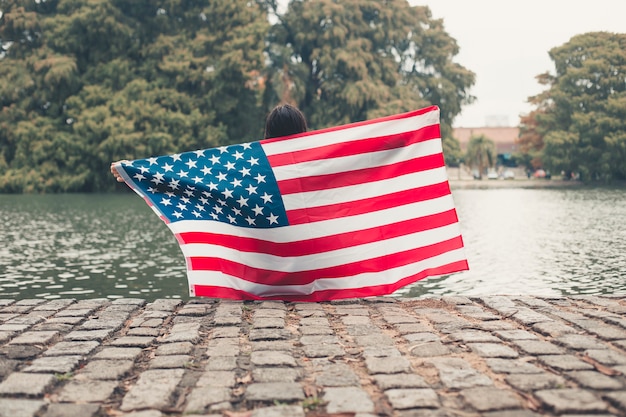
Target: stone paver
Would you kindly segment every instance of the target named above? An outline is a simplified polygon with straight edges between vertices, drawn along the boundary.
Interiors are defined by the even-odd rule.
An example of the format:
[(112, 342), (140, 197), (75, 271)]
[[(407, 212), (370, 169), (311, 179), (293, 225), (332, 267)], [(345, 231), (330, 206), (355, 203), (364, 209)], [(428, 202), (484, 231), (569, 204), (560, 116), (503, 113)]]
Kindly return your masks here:
[(308, 417), (329, 415), (363, 417), (538, 417), (542, 415), (553, 417), (626, 417), (626, 297), (614, 296), (537, 297), (496, 295), (475, 297), (451, 296), (421, 300), (389, 297), (319, 303), (248, 302), (202, 299), (187, 301), (162, 299), (149, 302), (136, 298), (80, 300), (0, 300), (0, 417), (36, 417), (120, 415), (126, 417), (191, 417), (195, 416)]

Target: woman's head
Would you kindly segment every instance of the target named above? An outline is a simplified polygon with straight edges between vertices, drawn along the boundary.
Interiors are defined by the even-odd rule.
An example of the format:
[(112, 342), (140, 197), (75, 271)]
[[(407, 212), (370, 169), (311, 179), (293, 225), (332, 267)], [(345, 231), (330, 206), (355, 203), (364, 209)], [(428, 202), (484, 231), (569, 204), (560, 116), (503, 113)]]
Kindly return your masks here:
[(296, 134), (307, 131), (307, 124), (304, 115), (295, 107), (288, 104), (277, 105), (267, 116), (265, 127), (265, 134), (264, 136), (266, 139)]

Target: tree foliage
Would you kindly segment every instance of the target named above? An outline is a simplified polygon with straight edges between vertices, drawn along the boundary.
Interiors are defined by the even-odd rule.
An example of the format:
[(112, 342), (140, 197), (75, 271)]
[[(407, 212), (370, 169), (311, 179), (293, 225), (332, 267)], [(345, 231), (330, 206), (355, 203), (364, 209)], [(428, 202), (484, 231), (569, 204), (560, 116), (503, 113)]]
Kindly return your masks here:
[(487, 168), (493, 167), (495, 163), (497, 155), (495, 142), (484, 135), (475, 135), (470, 138), (465, 155), (465, 163), (469, 166), (477, 170), (480, 178), (486, 172)]
[(265, 10), (258, 3), (241, 0), (186, 1), (172, 0), (156, 3), (149, 0), (65, 0), (9, 1), (1, 1), (0, 40), (3, 50), (0, 62), (0, 101), (2, 108), (0, 115), (0, 191), (19, 192), (106, 190), (114, 187), (107, 169), (111, 161), (127, 158), (131, 159), (254, 139), (260, 135), (263, 115), (255, 82), (263, 66), (264, 39), (269, 27)]
[(527, 155), (535, 152), (547, 169), (557, 172), (579, 173), (584, 180), (597, 181), (626, 180), (626, 98), (626, 34), (595, 32), (576, 36), (564, 45), (552, 49), (549, 53), (557, 71), (554, 75), (547, 73), (538, 76), (539, 82), (549, 88), (543, 92), (529, 99), (537, 108), (522, 122), (521, 144)]
[(456, 41), (445, 32), (442, 20), (433, 19), (427, 6), (410, 6), (406, 0), (347, 0), (339, 2), (332, 0), (303, 0), (290, 2), (288, 10), (272, 28), (268, 51), (271, 62), (268, 79), (275, 87), (276, 94), (282, 99), (293, 101), (303, 110), (312, 126), (321, 127), (362, 120), (412, 110), (432, 104), (440, 106), (445, 155), (458, 162), (461, 150), (451, 137), (451, 124), (463, 105), (474, 100), (467, 91), (474, 82), (474, 74), (452, 60), (459, 51)]
[(286, 12), (271, 25), (267, 14), (277, 10), (276, 0), (163, 0), (0, 0), (0, 192), (53, 192), (110, 190), (116, 186), (109, 173), (110, 161), (139, 158), (259, 139), (263, 130), (264, 115), (281, 100), (298, 104), (314, 129), (411, 110), (437, 103), (441, 107), (445, 154), (448, 162), (459, 162), (459, 143), (451, 139), (451, 125), (462, 105), (472, 101), (466, 90), (474, 83), (474, 74), (453, 61), (459, 46), (444, 30), (442, 21), (432, 19), (428, 7), (410, 7), (406, 0), (291, 1)]

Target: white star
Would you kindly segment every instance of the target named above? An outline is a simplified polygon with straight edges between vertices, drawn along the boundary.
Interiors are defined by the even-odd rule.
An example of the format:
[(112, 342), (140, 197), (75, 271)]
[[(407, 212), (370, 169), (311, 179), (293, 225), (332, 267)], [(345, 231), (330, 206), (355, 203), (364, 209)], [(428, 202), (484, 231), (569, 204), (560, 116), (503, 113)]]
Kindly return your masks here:
[(170, 197), (174, 197), (175, 195), (176, 194), (170, 191), (167, 191), (164, 193)]
[(163, 198), (161, 202), (162, 205), (167, 206), (171, 205), (172, 204), (170, 200), (170, 199)]
[(217, 177), (219, 181), (225, 181), (227, 178), (227, 174), (222, 172), (218, 174)]
[(267, 194), (267, 192), (265, 192), (261, 197), (266, 204), (272, 202), (272, 195)]
[(228, 215), (227, 217), (230, 223), (236, 223), (236, 219), (231, 215)]
[(181, 178), (187, 177), (188, 176), (188, 172), (186, 172), (182, 170), (181, 169), (177, 175)]
[(245, 220), (247, 221), (249, 225), (254, 225), (255, 223), (255, 219), (251, 218), (248, 215)]
[(251, 169), (243, 167), (245, 168), (243, 168), (239, 171), (242, 175), (244, 177), (248, 175), (250, 175), (250, 170)]
[(210, 213), (210, 215), (214, 220), (218, 220), (219, 218), (218, 214), (214, 213)]
[(172, 213), (173, 215), (174, 216), (178, 218), (179, 218), (183, 217), (182, 213), (181, 213), (177, 211)]
[(213, 208), (216, 213), (222, 214), (223, 212), (223, 211), (222, 207), (218, 206), (214, 206)]
[(222, 206), (226, 206), (226, 204), (227, 204), (225, 200), (219, 199), (217, 200), (220, 205)]
[(241, 145), (244, 149), (251, 149), (251, 143), (245, 143)]
[(154, 189), (156, 188), (150, 187), (146, 190), (149, 192), (153, 194), (158, 190)]
[[(218, 188), (218, 185), (212, 182), (207, 185), (212, 192)], [(206, 195), (207, 197), (210, 196), (210, 193), (207, 193)], [(203, 194), (206, 193), (205, 191)]]
[(193, 190), (187, 189), (183, 191), (184, 194), (189, 197), (192, 197), (194, 194)]
[(198, 211), (203, 211), (206, 209), (200, 204), (196, 204), (195, 206)]
[(141, 166), (142, 167), (138, 167), (138, 168), (141, 172), (143, 174), (149, 171), (149, 168)]
[(173, 154), (175, 155), (171, 155), (171, 156), (174, 162), (175, 161), (182, 161), (181, 156), (180, 154)]
[(235, 169), (235, 163), (229, 161), (229, 162), (226, 163), (225, 166), (227, 169), (228, 170)]
[[(123, 165), (127, 167), (132, 166), (133, 166), (133, 165), (132, 161), (123, 161), (122, 164)], [(152, 158), (155, 159), (156, 162), (156, 158)]]
[(238, 151), (236, 151), (233, 156), (234, 156), (236, 160), (242, 159), (244, 156), (244, 154)]
[(223, 194), (225, 198), (233, 198), (233, 191), (228, 189), (226, 189), (221, 193)]
[(248, 198), (244, 198), (242, 195), (237, 202), (238, 204), (239, 202), (240, 207), (247, 206)]
[(210, 159), (209, 159), (212, 163), (213, 164), (219, 164), (220, 162), (220, 160), (218, 156), (216, 155), (212, 155)]
[(250, 195), (255, 194), (258, 192), (256, 191), (258, 187), (253, 186), (250, 184), (246, 189)]
[(150, 166), (154, 164), (157, 164), (157, 158), (153, 157), (149, 158), (148, 157), (148, 161), (150, 165)]
[(242, 181), (238, 179), (235, 178), (235, 180), (234, 178), (232, 182), (231, 180), (231, 183), (235, 188), (239, 186), (241, 186)]
[(206, 205), (208, 203), (208, 199), (203, 197), (200, 197), (199, 200), (203, 205)]
[(269, 223), (270, 225), (274, 223), (278, 224), (278, 220), (277, 222), (278, 217), (271, 213), (270, 212), (270, 216), (265, 218), (269, 221)]
[(204, 152), (206, 151), (203, 150), (197, 150), (193, 152), (195, 153), (197, 157), (202, 157), (204, 156)]
[(250, 157), (250, 159), (246, 162), (250, 163), (251, 166), (258, 165), (259, 158), (258, 160), (258, 158)]
[(235, 214), (240, 216), (242, 213), (240, 209), (234, 208), (233, 207), (233, 211)]
[(262, 215), (263, 213), (263, 207), (261, 207), (257, 204), (253, 210), (257, 216)]
[(192, 179), (196, 185), (198, 183), (201, 182), (202, 182), (203, 178), (196, 176)]
[(198, 167), (196, 165), (197, 161), (191, 159), (184, 163), (188, 166), (189, 170), (190, 169)]
[(170, 163), (165, 163), (162, 168), (163, 168), (165, 172), (168, 172), (173, 171), (173, 165), (168, 164)]
[(154, 178), (150, 181), (153, 182), (157, 185), (158, 185), (164, 182), (163, 181), (164, 174), (159, 172), (157, 172), (154, 174)]
[(173, 178), (168, 185), (171, 189), (175, 190), (179, 188), (179, 180), (175, 180)]
[(255, 177), (255, 181), (256, 179), (257, 183), (259, 183), (263, 182), (263, 183), (267, 182), (265, 180), (266, 176), (264, 175), (259, 174)]
[(186, 204), (188, 204), (190, 202), (189, 198), (185, 197), (181, 197), (181, 201)]
[(202, 171), (204, 175), (208, 175), (211, 174), (212, 168), (210, 168), (205, 166), (200, 170)]
[(198, 212), (194, 210), (192, 213), (196, 218), (197, 218), (201, 217), (201, 213)]
[(178, 203), (177, 206), (181, 211), (187, 210), (187, 208), (184, 204), (180, 203)]
[(228, 152), (228, 148), (226, 146), (222, 146), (217, 149), (221, 152), (219, 153), (223, 153)]
[(132, 177), (140, 181), (144, 180), (146, 177), (140, 173), (137, 173)]

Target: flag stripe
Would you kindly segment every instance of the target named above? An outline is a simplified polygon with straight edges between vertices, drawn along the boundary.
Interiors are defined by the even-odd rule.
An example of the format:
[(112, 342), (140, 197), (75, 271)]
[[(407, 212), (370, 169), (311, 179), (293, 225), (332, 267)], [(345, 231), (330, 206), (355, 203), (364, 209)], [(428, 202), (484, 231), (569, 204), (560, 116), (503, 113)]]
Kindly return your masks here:
[(310, 293), (298, 292), (293, 292), (286, 294), (281, 293), (278, 291), (272, 294), (267, 294), (259, 295), (256, 287), (252, 288), (247, 291), (231, 287), (204, 285), (199, 284), (192, 286), (192, 291), (194, 295), (199, 296), (225, 298), (239, 300), (280, 300), (296, 302), (320, 302), (334, 299), (349, 298), (357, 298), (377, 296), (390, 294), (405, 286), (430, 276), (438, 276), (450, 274), (467, 269), (467, 261), (461, 260), (437, 267), (424, 269), (413, 275), (405, 278), (392, 284), (374, 285), (352, 288), (332, 289), (315, 291)]
[[(288, 220), (290, 224), (294, 225), (336, 218), (352, 216), (386, 209), (425, 200), (441, 197), (450, 194), (449, 186), (445, 181), (437, 184), (406, 190), (399, 191), (391, 193), (358, 200), (344, 201), (327, 205), (306, 207), (299, 209), (291, 209), (287, 211)], [(311, 196), (312, 201), (323, 202), (327, 200), (318, 195), (317, 199)]]
[(447, 194), (440, 197), (391, 208), (383, 211), (378, 211), (345, 218), (333, 219), (315, 223), (315, 227), (311, 227), (310, 224), (295, 225), (287, 227), (267, 229), (255, 229), (243, 228), (224, 223), (218, 223), (211, 221), (186, 221), (174, 222), (169, 226), (173, 233), (178, 236), (191, 232), (210, 233), (221, 235), (254, 239), (262, 242), (279, 243), (295, 243), (305, 241), (309, 239), (318, 239), (328, 235), (334, 235), (362, 230), (366, 224), (370, 227), (384, 226), (390, 223), (409, 220), (415, 217), (424, 217), (433, 215), (455, 208), (451, 195)]
[(309, 177), (319, 175), (348, 173), (348, 175), (353, 171), (375, 167), (385, 166), (426, 156), (433, 155), (442, 155), (441, 139), (434, 139), (418, 144), (409, 145), (405, 148), (393, 150), (384, 150), (370, 153), (366, 155), (360, 154), (328, 159), (297, 163), (273, 168), (273, 172), (277, 181), (284, 181)]
[(279, 243), (245, 237), (203, 232), (190, 232), (178, 234), (179, 242), (186, 244), (211, 244), (241, 251), (268, 254), (276, 256), (293, 257), (302, 256), (331, 251), (343, 248), (365, 244), (440, 227), (458, 222), (455, 210), (451, 209), (445, 212), (398, 222), (383, 226), (377, 226), (366, 229), (293, 242)]
[(376, 152), (395, 150), (435, 139), (440, 138), (440, 131), (438, 125), (431, 125), (415, 131), (403, 132), (392, 135), (362, 139), (351, 141), (349, 147), (342, 143), (335, 143), (324, 146), (319, 146), (308, 149), (303, 149), (293, 152), (272, 155), (268, 155), (268, 160), (271, 166), (276, 169), (286, 165), (296, 165), (302, 163), (313, 161), (322, 161), (341, 157), (356, 156), (363, 154), (370, 154)]
[[(250, 282), (229, 276), (222, 276), (218, 273), (213, 272), (195, 271), (189, 273), (190, 286), (202, 296), (204, 286), (220, 288), (227, 291), (232, 288), (247, 292), (253, 292), (262, 297), (278, 297), (282, 299), (295, 299), (312, 301), (323, 300), (323, 298), (311, 299), (311, 295), (322, 297), (328, 291), (332, 291), (342, 295), (339, 298), (388, 294), (403, 286), (430, 275), (435, 275), (431, 272), (421, 275), (426, 271), (438, 271), (437, 275), (447, 274), (468, 268), (461, 250), (456, 250), (436, 257), (388, 271), (384, 274), (376, 273), (365, 273), (357, 277), (341, 278), (318, 279), (313, 282), (302, 285), (279, 285)], [(382, 287), (386, 288), (385, 292), (379, 292), (374, 289), (372, 293), (356, 295), (354, 290)]]
[(439, 125), (439, 111), (434, 107), (429, 107), (421, 110), (387, 117), (324, 129), (286, 137), (262, 140), (261, 143), (268, 158), (274, 155), (293, 152), (341, 143), (349, 147), (352, 141), (375, 137), (380, 137), (419, 130), (426, 126)]
[[(238, 250), (211, 244), (189, 244), (181, 246), (182, 252), (190, 262), (194, 262), (194, 258), (201, 258), (208, 257), (221, 258), (227, 261), (240, 262), (244, 259), (246, 264), (252, 268), (294, 273), (325, 268), (339, 267), (343, 265), (358, 262), (364, 262), (375, 255), (387, 256), (396, 252), (405, 252), (415, 247), (427, 247), (441, 241), (446, 241), (460, 236), (457, 225), (447, 225), (442, 227), (400, 236), (382, 241), (373, 242), (357, 246), (344, 247), (331, 251), (294, 257), (278, 256), (270, 254), (242, 252)], [(420, 245), (416, 246), (416, 242), (420, 242)], [(198, 264), (193, 263), (195, 269)]]
[[(386, 165), (375, 166), (338, 173), (333, 173), (318, 175), (314, 175), (286, 180), (278, 180), (278, 186), (281, 193), (284, 196), (292, 194), (336, 188), (385, 180), (405, 175), (437, 168), (445, 166), (442, 154), (437, 154), (420, 157)], [(347, 164), (343, 166), (353, 166)]]

